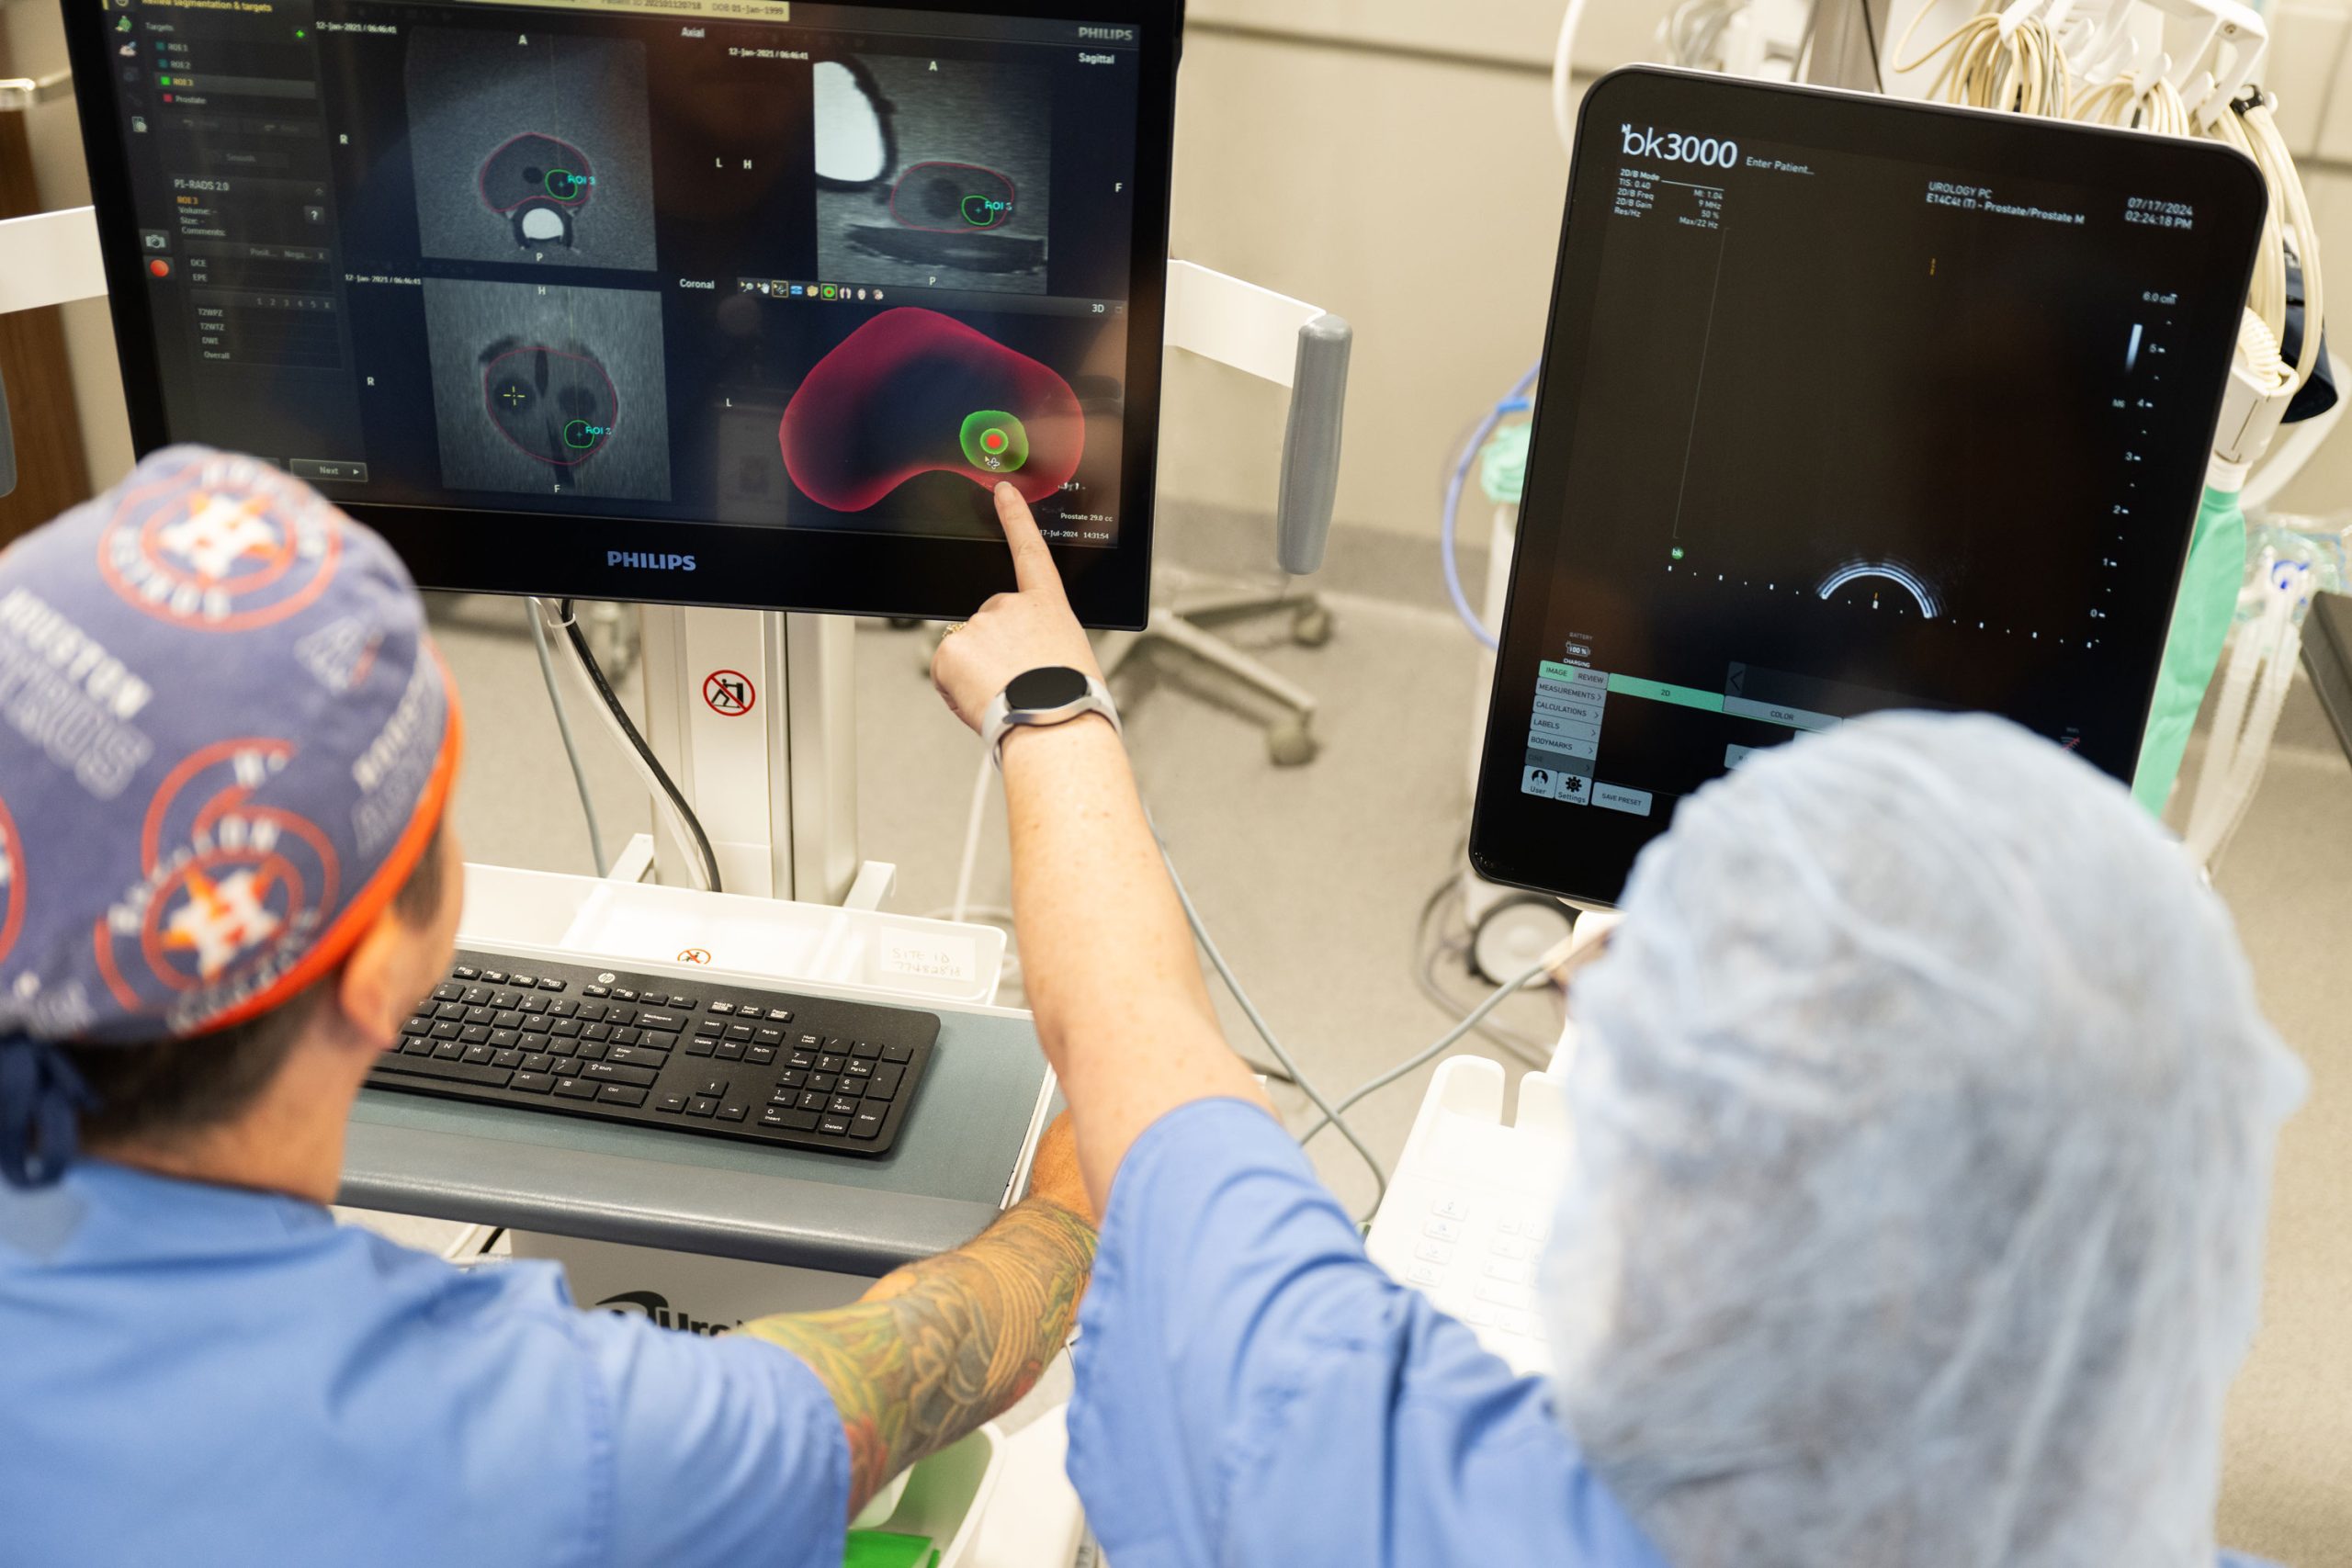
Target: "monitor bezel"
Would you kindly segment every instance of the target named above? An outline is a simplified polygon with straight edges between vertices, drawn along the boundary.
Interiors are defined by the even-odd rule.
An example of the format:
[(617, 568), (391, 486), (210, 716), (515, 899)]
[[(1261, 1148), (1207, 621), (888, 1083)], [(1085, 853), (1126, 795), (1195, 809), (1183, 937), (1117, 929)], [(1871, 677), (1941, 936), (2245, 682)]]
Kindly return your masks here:
[[(1539, 818), (1520, 788), (1526, 730), (1523, 692), (1544, 651), (1550, 564), (1576, 527), (1606, 526), (1606, 519), (1578, 515), (1566, 491), (1576, 410), (1587, 376), (1589, 328), (1599, 292), (1601, 216), (1611, 206), (1608, 184), (1619, 164), (1588, 131), (1622, 112), (1611, 106), (1629, 88), (1657, 89), (1720, 103), (1719, 94), (1771, 99), (1792, 134), (1768, 133), (1770, 107), (1743, 121), (1756, 137), (1884, 156), (1936, 144), (1935, 162), (2014, 169), (2026, 177), (2121, 189), (2125, 170), (2145, 170), (2149, 160), (2173, 160), (2155, 186), (2199, 202), (2219, 226), (2238, 225), (2250, 238), (2229, 298), (2241, 299), (2251, 281), (2267, 188), (2253, 161), (2224, 145), (1837, 89), (1764, 83), (1658, 66), (1634, 66), (1609, 73), (1589, 88), (1582, 101), (1532, 423), (1518, 536), (1489, 692), (1467, 853), (1472, 869), (1485, 880), (1600, 908), (1614, 907), (1640, 849), (1665, 830), (1631, 816), (1585, 833), (1565, 830), (1557, 817)], [(2142, 744), (2163, 660), (2161, 638), (2140, 660), (2136, 678), (2113, 694), (2141, 716), (2132, 750)], [(2178, 512), (2179, 551), (2168, 579), (2177, 587), (2192, 537), (2198, 497), (2190, 492)], [(2222, 346), (2201, 429), (2210, 433), (2218, 420), (2227, 383), (2228, 346)], [(2042, 151), (2053, 134), (2064, 137), (2073, 158), (2055, 177)], [(1643, 102), (1644, 116), (1690, 105), (1690, 96)], [(1720, 123), (1702, 102), (1678, 123)]]
[[(514, 512), (481, 507), (395, 505), (337, 495), (336, 504), (393, 545), (420, 587), (428, 590), (952, 621), (967, 617), (992, 595), (1016, 589), (1009, 553), (996, 541), (729, 523)], [(911, 9), (1139, 28), (1136, 185), (1128, 303), (1120, 539), (1114, 547), (1054, 547), (1072, 609), (1091, 627), (1136, 630), (1147, 624), (1154, 534), (1175, 107), (1186, 0), (918, 0)], [(93, 3), (62, 7), (133, 447), (141, 457), (170, 444), (161, 389), (160, 355), (145, 286), (127, 145), (107, 53), (106, 9)], [(606, 564), (610, 552), (693, 556), (695, 569), (652, 571)], [(482, 548), (484, 525), (499, 530), (497, 549)]]

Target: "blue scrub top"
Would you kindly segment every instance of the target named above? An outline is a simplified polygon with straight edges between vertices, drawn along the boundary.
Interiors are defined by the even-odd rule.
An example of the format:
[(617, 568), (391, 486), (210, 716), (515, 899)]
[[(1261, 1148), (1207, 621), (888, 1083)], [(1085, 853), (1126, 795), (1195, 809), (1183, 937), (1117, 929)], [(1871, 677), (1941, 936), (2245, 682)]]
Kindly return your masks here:
[(1069, 1469), (1109, 1560), (1119, 1568), (1425, 1568), (1433, 1564), (1544, 1564), (1547, 1568), (1665, 1568), (1664, 1561), (1600, 1482), (1555, 1414), (1547, 1381), (1517, 1376), (1418, 1292), (1397, 1285), (1366, 1258), (1357, 1229), (1319, 1183), (1304, 1154), (1265, 1111), (1235, 1100), (1192, 1103), (1160, 1119), (1133, 1145), (1115, 1179), (1076, 1352)]
[(334, 1221), (315, 1204), (84, 1163), (46, 1192), (0, 1192), (0, 1559), (28, 1563), (220, 1565), (300, 1562), (364, 1567), (469, 1562), (525, 1565), (839, 1565), (850, 1485), (847, 1441), (830, 1394), (802, 1361), (776, 1347), (747, 1338), (701, 1338), (573, 1307), (554, 1265), (524, 1263), (465, 1271)]

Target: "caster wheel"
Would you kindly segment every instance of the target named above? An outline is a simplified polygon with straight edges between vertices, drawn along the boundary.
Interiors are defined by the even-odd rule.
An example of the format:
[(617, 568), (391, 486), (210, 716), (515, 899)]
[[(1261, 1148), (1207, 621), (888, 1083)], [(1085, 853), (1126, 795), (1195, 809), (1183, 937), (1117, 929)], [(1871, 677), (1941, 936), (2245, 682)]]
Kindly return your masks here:
[(1271, 759), (1278, 767), (1298, 767), (1311, 762), (1319, 752), (1319, 744), (1304, 719), (1291, 719), (1278, 724), (1268, 730), (1268, 747)]
[(1329, 611), (1319, 604), (1301, 607), (1294, 615), (1292, 626), (1292, 638), (1302, 647), (1320, 648), (1329, 641), (1333, 634), (1333, 619)]

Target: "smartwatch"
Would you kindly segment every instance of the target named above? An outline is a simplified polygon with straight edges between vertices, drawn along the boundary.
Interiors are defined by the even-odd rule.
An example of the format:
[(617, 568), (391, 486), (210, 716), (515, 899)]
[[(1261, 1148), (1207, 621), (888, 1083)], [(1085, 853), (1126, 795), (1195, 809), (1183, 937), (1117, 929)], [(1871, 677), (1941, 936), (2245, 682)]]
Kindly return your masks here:
[(985, 746), (1001, 769), (1002, 739), (1014, 727), (1055, 727), (1091, 714), (1100, 714), (1111, 723), (1115, 732), (1123, 733), (1115, 706), (1102, 682), (1073, 668), (1055, 666), (1034, 669), (1017, 677), (991, 703), (983, 716), (980, 732)]

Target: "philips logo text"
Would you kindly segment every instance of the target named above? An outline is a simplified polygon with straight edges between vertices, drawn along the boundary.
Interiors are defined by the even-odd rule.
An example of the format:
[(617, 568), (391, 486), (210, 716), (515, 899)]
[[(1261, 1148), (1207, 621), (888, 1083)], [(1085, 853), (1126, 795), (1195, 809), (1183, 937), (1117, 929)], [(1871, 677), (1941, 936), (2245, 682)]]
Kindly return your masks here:
[(1658, 132), (1653, 128), (1636, 129), (1628, 122), (1622, 127), (1623, 154), (1630, 157), (1649, 157), (1670, 163), (1682, 163), (1727, 169), (1736, 165), (1740, 152), (1736, 143), (1733, 141), (1689, 136), (1679, 132)]
[(649, 570), (694, 572), (697, 568), (695, 556), (613, 550), (606, 553), (606, 566)]

